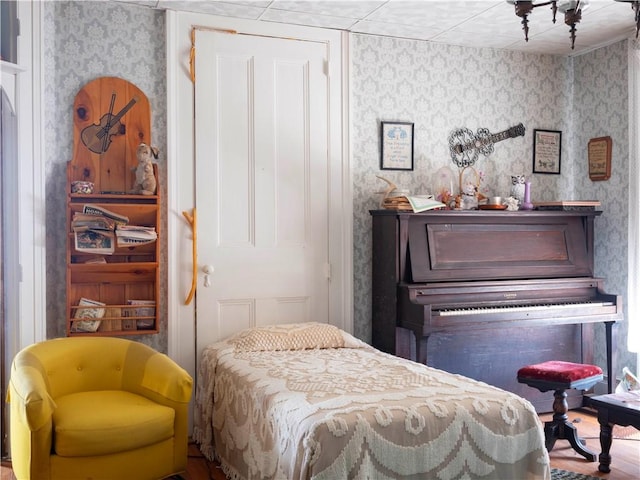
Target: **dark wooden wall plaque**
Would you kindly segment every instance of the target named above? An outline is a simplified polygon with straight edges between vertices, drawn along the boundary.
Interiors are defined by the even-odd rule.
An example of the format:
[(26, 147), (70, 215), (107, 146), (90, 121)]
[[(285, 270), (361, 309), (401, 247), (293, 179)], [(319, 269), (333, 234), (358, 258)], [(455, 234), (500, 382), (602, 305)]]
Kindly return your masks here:
[(588, 144), (588, 152), (589, 178), (593, 181), (609, 180), (611, 173), (611, 162), (612, 140), (610, 136), (606, 136), (604, 137), (592, 138)]

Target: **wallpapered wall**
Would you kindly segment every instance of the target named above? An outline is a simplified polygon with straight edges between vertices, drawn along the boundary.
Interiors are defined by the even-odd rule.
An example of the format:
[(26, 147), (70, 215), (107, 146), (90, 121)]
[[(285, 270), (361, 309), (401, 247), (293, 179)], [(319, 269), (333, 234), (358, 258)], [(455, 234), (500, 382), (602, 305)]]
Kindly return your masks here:
[[(371, 261), (370, 210), (377, 208), (379, 197), (375, 194), (386, 185), (375, 176), (382, 175), (414, 193), (431, 193), (434, 171), (445, 166), (455, 169), (447, 149), (447, 136), (454, 127), (486, 128), (495, 133), (522, 122), (527, 135), (499, 142), (491, 156), (477, 160), (476, 169), (483, 175), (482, 192), (494, 195), (508, 195), (510, 174), (525, 174), (532, 182), (532, 200), (600, 199), (604, 213), (596, 222), (596, 274), (607, 279), (605, 290), (625, 295), (627, 266), (626, 219), (628, 158), (627, 119), (627, 42), (622, 42), (573, 59), (498, 50), (455, 47), (417, 41), (362, 35), (351, 35), (351, 131), (354, 207), (354, 334), (369, 342), (371, 338), (370, 265)], [(45, 2), (45, 41), (47, 176), (47, 259), (48, 337), (64, 335), (65, 299), (65, 237), (66, 164), (72, 152), (72, 107), (74, 95), (87, 82), (99, 76), (119, 76), (139, 86), (151, 102), (153, 144), (166, 151), (166, 101), (164, 19), (162, 12), (137, 6), (107, 2)], [(393, 120), (415, 122), (415, 169), (411, 173), (379, 170), (379, 122)], [(532, 134), (535, 127), (563, 131), (561, 175), (532, 175)], [(589, 138), (611, 134), (614, 144), (612, 178), (606, 182), (591, 182), (587, 176), (586, 147)], [(160, 305), (161, 334), (140, 339), (166, 351), (166, 305)], [(166, 195), (165, 157), (159, 158), (161, 195)], [(621, 363), (636, 366), (632, 355), (624, 355)], [(162, 272), (162, 292), (166, 292), (166, 271)], [(626, 346), (626, 327), (621, 330), (621, 343)], [(604, 364), (603, 351), (598, 351), (599, 364)], [(166, 239), (160, 247), (166, 259)]]
[[(66, 250), (66, 197), (67, 191), (66, 164), (72, 158), (73, 128), (72, 106), (77, 92), (88, 82), (98, 77), (113, 76), (122, 78), (138, 86), (149, 98), (151, 113), (151, 143), (159, 148), (160, 155), (158, 160), (161, 198), (166, 198), (166, 162), (163, 154), (166, 150), (166, 74), (164, 12), (136, 6), (121, 5), (114, 2), (44, 2), (45, 114), (45, 137), (47, 157), (46, 188), (47, 194), (46, 217), (47, 241), (47, 338), (66, 335), (65, 324), (66, 272), (65, 268)], [(159, 297), (160, 334), (134, 337), (162, 351), (167, 350), (167, 310), (164, 293)], [(166, 293), (166, 262), (161, 262), (161, 291)], [(166, 231), (166, 206), (162, 210), (161, 231)], [(166, 235), (161, 242), (161, 254), (166, 259)]]
[[(605, 279), (605, 291), (623, 296), (624, 311), (627, 312), (628, 244), (629, 160), (629, 124), (628, 47), (637, 48), (637, 44), (624, 41), (575, 59), (572, 117), (573, 146), (576, 156), (574, 164), (574, 190), (576, 197), (601, 199), (603, 213), (596, 221), (595, 274)], [(612, 136), (612, 165), (611, 178), (606, 181), (591, 181), (588, 176), (587, 147), (590, 138)], [(626, 365), (636, 372), (636, 355), (626, 352), (628, 325), (625, 321), (617, 326), (621, 354), (618, 359), (619, 370)], [(596, 352), (599, 365), (606, 365), (603, 348)], [(600, 338), (604, 339), (604, 326), (598, 325)]]
[[(381, 175), (415, 194), (433, 193), (434, 173), (443, 166), (458, 172), (448, 152), (448, 135), (455, 128), (466, 127), (474, 131), (483, 126), (496, 133), (522, 122), (526, 129), (526, 135), (497, 143), (493, 155), (479, 158), (475, 166), (483, 178), (481, 189), (485, 194), (508, 196), (510, 174), (525, 174), (532, 183), (532, 200), (599, 199), (604, 213), (596, 221), (596, 274), (605, 278), (607, 292), (626, 295), (627, 249), (628, 112), (627, 101), (627, 42), (621, 42), (573, 59), (517, 52), (456, 47), (416, 41), (364, 35), (351, 35), (351, 129), (354, 206), (354, 249), (355, 335), (367, 341), (371, 340), (371, 219), (369, 211), (378, 207), (380, 198), (376, 193), (387, 185), (375, 176)], [(415, 156), (413, 172), (380, 170), (380, 121), (415, 122)], [(533, 174), (533, 129), (562, 130), (561, 175)], [(614, 144), (612, 178), (606, 182), (593, 182), (587, 177), (586, 148), (589, 138), (610, 135)], [(635, 367), (635, 357), (625, 351), (620, 360), (621, 364)], [(626, 325), (620, 325), (620, 344), (626, 351)], [(603, 347), (596, 352), (597, 363), (605, 365)], [(604, 340), (603, 329), (599, 324), (597, 334)], [(469, 248), (473, 248), (473, 239), (469, 239)]]

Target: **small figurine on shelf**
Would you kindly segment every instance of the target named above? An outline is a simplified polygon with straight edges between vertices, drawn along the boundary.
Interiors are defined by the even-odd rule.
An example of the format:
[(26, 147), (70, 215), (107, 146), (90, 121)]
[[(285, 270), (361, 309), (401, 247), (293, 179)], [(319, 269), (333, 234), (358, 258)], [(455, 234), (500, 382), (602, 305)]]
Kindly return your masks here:
[(154, 195), (156, 192), (157, 184), (153, 169), (153, 165), (152, 158), (157, 160), (159, 152), (157, 148), (142, 143), (137, 147), (136, 154), (138, 161), (138, 166), (134, 169), (136, 178), (133, 189), (130, 193), (146, 195)]

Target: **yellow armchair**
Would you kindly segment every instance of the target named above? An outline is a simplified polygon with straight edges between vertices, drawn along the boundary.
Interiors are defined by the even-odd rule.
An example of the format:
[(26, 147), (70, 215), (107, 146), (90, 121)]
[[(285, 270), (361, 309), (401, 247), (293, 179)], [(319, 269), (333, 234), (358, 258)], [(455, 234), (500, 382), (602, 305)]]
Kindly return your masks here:
[(17, 354), (13, 361), (9, 388), (11, 453), (14, 473), (18, 480), (52, 479), (71, 480), (157, 480), (186, 471), (188, 436), (188, 406), (192, 391), (192, 377), (168, 357), (143, 344), (125, 339), (105, 337), (72, 337), (45, 341), (27, 347)]

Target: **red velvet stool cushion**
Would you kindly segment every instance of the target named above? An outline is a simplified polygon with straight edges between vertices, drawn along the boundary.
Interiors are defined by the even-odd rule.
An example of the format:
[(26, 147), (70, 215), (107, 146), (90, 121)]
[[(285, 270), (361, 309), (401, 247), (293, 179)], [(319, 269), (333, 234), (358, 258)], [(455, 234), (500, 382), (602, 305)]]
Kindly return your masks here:
[(543, 363), (526, 366), (519, 369), (517, 374), (518, 378), (526, 378), (554, 382), (570, 383), (575, 381), (602, 374), (603, 372), (601, 368), (597, 366), (588, 364), (583, 364), (561, 361), (548, 361)]

